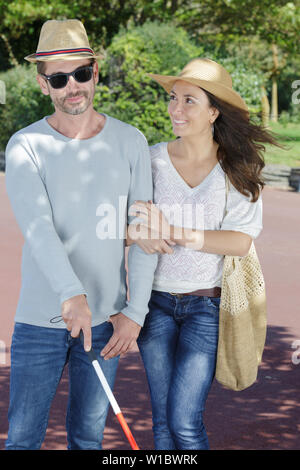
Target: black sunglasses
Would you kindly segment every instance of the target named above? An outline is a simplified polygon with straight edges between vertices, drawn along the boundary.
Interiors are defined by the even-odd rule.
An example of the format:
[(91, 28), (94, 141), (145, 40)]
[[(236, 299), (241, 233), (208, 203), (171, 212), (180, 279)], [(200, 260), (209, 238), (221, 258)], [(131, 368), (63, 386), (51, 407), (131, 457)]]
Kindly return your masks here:
[(68, 73), (58, 73), (50, 75), (40, 74), (49, 81), (52, 88), (57, 89), (64, 88), (67, 84), (70, 76), (72, 76), (76, 81), (80, 83), (84, 83), (92, 79), (93, 72), (93, 65), (85, 66), (79, 68), (72, 72)]

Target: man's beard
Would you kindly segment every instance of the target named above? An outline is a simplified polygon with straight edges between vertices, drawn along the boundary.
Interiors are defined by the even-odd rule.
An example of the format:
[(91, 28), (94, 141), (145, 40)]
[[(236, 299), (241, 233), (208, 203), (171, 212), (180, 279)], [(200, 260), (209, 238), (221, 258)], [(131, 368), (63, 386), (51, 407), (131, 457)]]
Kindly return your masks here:
[[(93, 92), (89, 93), (87, 90), (82, 90), (75, 93), (69, 94), (61, 98), (53, 97), (52, 95), (52, 100), (54, 105), (62, 112), (73, 115), (78, 115), (84, 113), (89, 106), (92, 102), (94, 94)], [(78, 103), (68, 103), (66, 99), (75, 97), (77, 96), (82, 96), (85, 98)]]

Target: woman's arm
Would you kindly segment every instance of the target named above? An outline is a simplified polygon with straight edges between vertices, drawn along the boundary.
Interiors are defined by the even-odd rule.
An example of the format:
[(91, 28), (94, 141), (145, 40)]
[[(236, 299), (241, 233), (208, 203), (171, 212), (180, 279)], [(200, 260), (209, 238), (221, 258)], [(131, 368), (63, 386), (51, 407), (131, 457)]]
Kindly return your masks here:
[(253, 239), (248, 235), (239, 231), (223, 230), (198, 230), (170, 225), (160, 210), (152, 202), (136, 201), (132, 209), (136, 211), (134, 214), (145, 221), (139, 226), (144, 228), (144, 243), (156, 251), (157, 241), (166, 241), (171, 244), (173, 243), (198, 251), (202, 251), (208, 253), (245, 257), (248, 253)]
[(252, 242), (252, 238), (248, 235), (238, 231), (216, 230), (196, 230), (179, 227), (170, 226), (170, 239), (180, 245), (184, 247), (204, 252), (224, 255), (239, 256), (243, 257), (247, 255), (249, 251)]
[(158, 233), (154, 234), (149, 228), (144, 225), (138, 224), (131, 224), (127, 226), (127, 236), (125, 245), (129, 247), (135, 243), (146, 253), (149, 254), (159, 253), (164, 254), (172, 254), (173, 252), (171, 246), (177, 243), (170, 240), (164, 240)]

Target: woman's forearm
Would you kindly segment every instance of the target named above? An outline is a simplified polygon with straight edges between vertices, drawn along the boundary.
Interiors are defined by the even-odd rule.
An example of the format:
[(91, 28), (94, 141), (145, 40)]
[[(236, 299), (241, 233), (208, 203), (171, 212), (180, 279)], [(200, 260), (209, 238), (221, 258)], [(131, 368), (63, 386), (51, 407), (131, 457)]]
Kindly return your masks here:
[(204, 231), (178, 227), (170, 226), (171, 238), (174, 241), (179, 245), (196, 250), (202, 251), (207, 253), (211, 253), (223, 255), (240, 256), (246, 256), (251, 246), (252, 238), (248, 235), (237, 231), (215, 230), (204, 230)]
[[(174, 226), (170, 225), (170, 240), (181, 246), (198, 251), (215, 254), (237, 256), (246, 256), (249, 250), (253, 239), (248, 235), (237, 231), (215, 230), (204, 230), (204, 231)], [(129, 231), (127, 231), (126, 246), (130, 246), (137, 242), (130, 237)]]

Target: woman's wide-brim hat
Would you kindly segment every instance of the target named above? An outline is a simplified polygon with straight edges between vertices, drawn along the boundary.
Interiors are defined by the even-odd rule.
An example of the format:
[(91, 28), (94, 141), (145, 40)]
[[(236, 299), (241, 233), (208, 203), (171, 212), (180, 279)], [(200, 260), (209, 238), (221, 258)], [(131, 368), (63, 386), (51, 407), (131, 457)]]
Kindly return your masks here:
[(244, 110), (248, 111), (248, 108), (245, 102), (239, 94), (232, 89), (232, 80), (230, 75), (225, 68), (211, 59), (203, 58), (198, 58), (190, 61), (181, 71), (178, 76), (171, 76), (152, 74), (147, 74), (157, 82), (169, 93), (170, 93), (176, 81), (182, 80), (202, 88), (225, 102)]
[(94, 53), (90, 46), (86, 31), (82, 22), (76, 19), (71, 19), (69, 20), (49, 20), (44, 23), (41, 29), (39, 40), (36, 53), (26, 56), (25, 59), (30, 62), (35, 63), (38, 61), (49, 61), (72, 60), (91, 58), (99, 59), (103, 56)]

